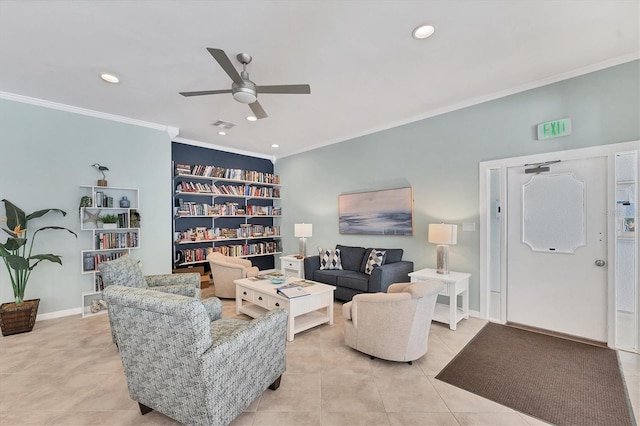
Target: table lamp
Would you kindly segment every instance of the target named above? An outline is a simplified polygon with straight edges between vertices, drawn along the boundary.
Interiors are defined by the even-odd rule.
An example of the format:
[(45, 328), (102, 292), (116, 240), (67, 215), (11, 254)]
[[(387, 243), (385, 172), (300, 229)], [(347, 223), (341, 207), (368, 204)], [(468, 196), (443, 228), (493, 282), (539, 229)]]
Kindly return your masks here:
[(428, 242), (430, 243), (437, 244), (437, 265), (436, 272), (439, 274), (449, 274), (448, 261), (448, 253), (449, 245), (457, 243), (457, 225), (441, 223), (443, 224), (429, 224), (428, 231)]
[(300, 237), (299, 254), (299, 258), (303, 258), (306, 257), (306, 239), (312, 236), (312, 224), (307, 224), (304, 223), (300, 224), (294, 224), (294, 233), (295, 237)]

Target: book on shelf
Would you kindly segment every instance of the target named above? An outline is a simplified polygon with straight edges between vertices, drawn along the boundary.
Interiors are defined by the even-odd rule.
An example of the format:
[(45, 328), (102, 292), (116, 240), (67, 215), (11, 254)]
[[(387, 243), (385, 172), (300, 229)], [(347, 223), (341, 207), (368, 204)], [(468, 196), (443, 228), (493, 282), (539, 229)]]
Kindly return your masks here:
[(293, 298), (305, 296), (311, 294), (306, 291), (301, 286), (296, 283), (292, 283), (279, 287), (277, 290), (277, 294), (281, 295), (290, 299)]
[(218, 167), (211, 165), (199, 165), (175, 164), (175, 175), (190, 175), (208, 177), (219, 178), (231, 180), (241, 180), (259, 183), (278, 184), (280, 183), (280, 176), (271, 173), (238, 169), (229, 169), (222, 167)]
[(118, 228), (129, 228), (129, 217), (128, 213), (118, 213)]
[(176, 176), (177, 175), (185, 174), (187, 175), (191, 174), (191, 167), (190, 165), (180, 164), (176, 164), (175, 169)]
[(114, 230), (114, 232), (97, 232), (95, 235), (96, 239), (94, 249), (99, 250), (125, 248), (136, 248), (139, 246), (138, 237), (138, 231), (120, 232), (115, 232), (118, 230)]

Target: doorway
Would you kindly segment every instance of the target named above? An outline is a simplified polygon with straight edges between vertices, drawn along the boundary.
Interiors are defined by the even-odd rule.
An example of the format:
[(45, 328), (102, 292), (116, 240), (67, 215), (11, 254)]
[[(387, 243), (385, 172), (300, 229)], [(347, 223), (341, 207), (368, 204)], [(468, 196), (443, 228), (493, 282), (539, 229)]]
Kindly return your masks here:
[(603, 156), (526, 166), (507, 167), (507, 322), (543, 329), (600, 342), (607, 342), (607, 276), (605, 266), (607, 262), (607, 235), (606, 204), (607, 158)]
[[(489, 161), (480, 163), (480, 316), (495, 322), (504, 323), (511, 321), (606, 342), (607, 346), (638, 352), (640, 339), (640, 292), (638, 286), (638, 239), (625, 223), (635, 224), (637, 216), (637, 163), (640, 142), (635, 141), (588, 148)], [(524, 201), (522, 185), (532, 181), (528, 199), (534, 215), (539, 213), (542, 218), (554, 213), (554, 202), (544, 203), (535, 196), (540, 188), (561, 186), (564, 181), (568, 189), (585, 181), (584, 242), (580, 237), (566, 248), (561, 246), (562, 241), (550, 240), (555, 234), (543, 235), (540, 241), (530, 237), (535, 228), (530, 229), (524, 242), (522, 206)], [(585, 289), (576, 283), (587, 275), (588, 296), (580, 296), (591, 308), (583, 309), (564, 292), (580, 293)], [(590, 189), (600, 183), (602, 208), (591, 202)], [(579, 236), (581, 227), (569, 222), (569, 225), (557, 225), (574, 237)], [(542, 272), (548, 268), (563, 276), (549, 284)], [(550, 171), (524, 171), (546, 164), (523, 167), (526, 163), (549, 163)], [(598, 320), (585, 327), (571, 325), (582, 322), (579, 317), (591, 317), (594, 313)], [(531, 274), (526, 285), (512, 287), (510, 282)], [(512, 182), (519, 176), (518, 191), (508, 191), (509, 175)], [(577, 274), (568, 286), (564, 281), (566, 270)], [(521, 272), (511, 261), (524, 263), (529, 272)], [(556, 192), (563, 206), (567, 204), (560, 190)], [(515, 198), (520, 202), (519, 208), (515, 208), (509, 200)], [(528, 306), (532, 294), (535, 299), (536, 308)], [(579, 267), (570, 263), (582, 257)], [(524, 253), (512, 252), (514, 245)], [(591, 174), (599, 176), (599, 181), (591, 179)], [(574, 194), (581, 191), (565, 189)], [(526, 259), (518, 259), (525, 253)]]

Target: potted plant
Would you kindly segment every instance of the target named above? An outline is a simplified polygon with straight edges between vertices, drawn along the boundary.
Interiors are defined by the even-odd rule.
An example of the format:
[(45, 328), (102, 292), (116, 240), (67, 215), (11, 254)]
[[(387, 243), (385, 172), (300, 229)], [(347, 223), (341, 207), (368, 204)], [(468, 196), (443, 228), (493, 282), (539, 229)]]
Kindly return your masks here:
[[(25, 289), (33, 269), (41, 262), (45, 260), (62, 265), (61, 256), (52, 254), (32, 254), (36, 233), (45, 230), (65, 230), (77, 237), (75, 233), (69, 229), (57, 226), (46, 226), (34, 230), (28, 227), (29, 221), (43, 216), (50, 212), (56, 212), (65, 216), (67, 212), (57, 209), (46, 209), (27, 214), (8, 200), (3, 199), (6, 215), (5, 221), (8, 229), (2, 228), (9, 236), (4, 244), (0, 242), (0, 254), (9, 274), (13, 290), (15, 301), (0, 305), (0, 324), (3, 336), (32, 331), (40, 299), (24, 300)], [(31, 240), (28, 241), (28, 232), (31, 232)]]
[(106, 229), (114, 229), (118, 228), (118, 223), (119, 219), (117, 215), (111, 214), (106, 214), (99, 217), (99, 221), (103, 223), (103, 228)]

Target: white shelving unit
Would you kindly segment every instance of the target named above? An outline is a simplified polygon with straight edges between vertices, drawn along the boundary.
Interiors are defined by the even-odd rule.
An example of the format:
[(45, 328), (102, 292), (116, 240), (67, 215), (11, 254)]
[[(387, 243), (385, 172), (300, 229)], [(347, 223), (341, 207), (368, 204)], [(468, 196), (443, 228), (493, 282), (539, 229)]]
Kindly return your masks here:
[(188, 174), (176, 174), (173, 179), (174, 189), (174, 219), (173, 223), (174, 241), (174, 268), (206, 263), (207, 249), (218, 247), (228, 255), (246, 258), (281, 254), (280, 227), (273, 222), (281, 217), (280, 210), (273, 202), (279, 200), (280, 184), (271, 182), (213, 177)]
[[(93, 186), (94, 185), (80, 185), (84, 201), (80, 209), (81, 230), (91, 232), (92, 242), (92, 247), (81, 251), (82, 274), (93, 275), (93, 290), (82, 292), (81, 298), (83, 318), (90, 316), (107, 313), (104, 309), (93, 314), (90, 309), (92, 300), (100, 300), (102, 296), (99, 273), (97, 266), (101, 261), (113, 260), (125, 254), (130, 254), (131, 250), (140, 247), (140, 233), (139, 220), (136, 216), (139, 208), (139, 190), (134, 188)], [(99, 221), (99, 217), (107, 214), (118, 216), (118, 222), (113, 228), (107, 228)], [(129, 206), (120, 207), (120, 202), (125, 196)]]

